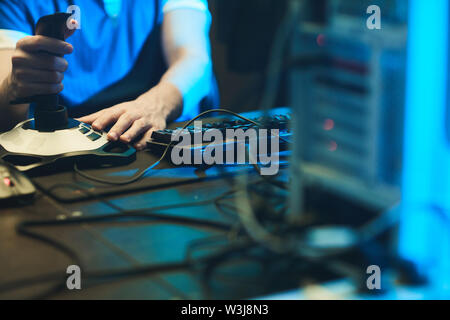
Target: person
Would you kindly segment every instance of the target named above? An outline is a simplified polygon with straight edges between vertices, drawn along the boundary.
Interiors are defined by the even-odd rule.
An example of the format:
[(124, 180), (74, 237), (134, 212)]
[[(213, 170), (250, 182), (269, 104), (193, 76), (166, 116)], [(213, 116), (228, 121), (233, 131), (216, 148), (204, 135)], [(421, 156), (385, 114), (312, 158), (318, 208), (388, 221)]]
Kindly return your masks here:
[[(91, 125), (95, 130), (107, 130), (109, 140), (133, 144), (139, 150), (144, 148), (153, 131), (163, 129), (169, 121), (190, 119), (198, 113), (200, 101), (211, 93), (213, 77), (209, 37), (211, 17), (206, 0), (72, 0), (39, 1), (33, 0), (0, 0), (0, 128), (3, 132), (29, 117), (32, 111), (29, 104), (12, 105), (10, 101), (36, 95), (60, 93), (62, 104), (68, 107), (69, 115)], [(68, 12), (67, 9), (79, 11), (71, 21), (77, 29), (69, 33), (67, 42), (41, 36), (33, 36), (36, 23), (40, 17), (57, 12)]]

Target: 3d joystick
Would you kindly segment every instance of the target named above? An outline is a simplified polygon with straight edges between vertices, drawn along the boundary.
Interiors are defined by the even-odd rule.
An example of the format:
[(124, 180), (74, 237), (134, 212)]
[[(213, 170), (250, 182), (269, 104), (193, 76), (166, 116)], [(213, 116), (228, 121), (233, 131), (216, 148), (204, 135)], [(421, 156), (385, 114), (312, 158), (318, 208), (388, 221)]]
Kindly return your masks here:
[[(34, 119), (28, 119), (18, 124), (10, 131), (0, 134), (0, 158), (14, 166), (22, 172), (53, 163), (64, 158), (75, 158), (86, 163), (102, 166), (106, 164), (113, 165), (125, 164), (135, 159), (136, 150), (130, 146), (117, 142), (108, 141), (106, 132), (95, 130), (89, 125), (68, 117), (67, 109), (59, 104), (59, 98), (57, 94), (33, 96), (10, 102), (14, 104), (35, 103)], [(70, 31), (67, 27), (67, 22), (71, 15), (67, 13), (57, 13), (40, 18), (36, 26), (36, 35), (42, 35), (64, 41), (66, 32)]]
[[(48, 95), (42, 95), (29, 97), (12, 101), (12, 104), (35, 103), (34, 118), (34, 126), (36, 130), (47, 132), (52, 131), (66, 129), (70, 126), (66, 107), (59, 105), (59, 94), (52, 94)], [(65, 40), (64, 35), (68, 30), (67, 25), (67, 21), (72, 14), (66, 13), (56, 13), (51, 15), (45, 16), (39, 19), (36, 25), (36, 30), (35, 34), (53, 38), (63, 41)], [(75, 126), (78, 124), (74, 123), (71, 125)]]

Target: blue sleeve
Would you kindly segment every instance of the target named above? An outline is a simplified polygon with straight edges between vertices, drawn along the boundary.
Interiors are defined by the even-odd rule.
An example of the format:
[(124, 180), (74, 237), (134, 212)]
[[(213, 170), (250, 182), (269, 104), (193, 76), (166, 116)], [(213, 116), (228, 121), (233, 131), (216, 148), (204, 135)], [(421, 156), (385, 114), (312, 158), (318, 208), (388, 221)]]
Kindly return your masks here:
[(0, 29), (5, 29), (18, 31), (23, 32), (30, 35), (34, 33), (34, 22), (31, 14), (27, 6), (28, 1), (12, 0), (0, 0)]

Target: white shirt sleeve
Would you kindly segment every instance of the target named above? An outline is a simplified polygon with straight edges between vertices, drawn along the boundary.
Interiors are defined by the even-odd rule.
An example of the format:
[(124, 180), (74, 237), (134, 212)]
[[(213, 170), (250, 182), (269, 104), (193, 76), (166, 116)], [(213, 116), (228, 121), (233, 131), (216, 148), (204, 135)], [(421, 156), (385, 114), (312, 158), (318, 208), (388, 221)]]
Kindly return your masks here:
[(209, 13), (207, 1), (205, 0), (163, 0), (163, 8), (162, 10), (164, 14), (171, 11), (178, 9), (193, 9)]
[(27, 36), (27, 34), (23, 32), (13, 30), (1, 29), (0, 30), (0, 49), (15, 49), (17, 41), (26, 36)]

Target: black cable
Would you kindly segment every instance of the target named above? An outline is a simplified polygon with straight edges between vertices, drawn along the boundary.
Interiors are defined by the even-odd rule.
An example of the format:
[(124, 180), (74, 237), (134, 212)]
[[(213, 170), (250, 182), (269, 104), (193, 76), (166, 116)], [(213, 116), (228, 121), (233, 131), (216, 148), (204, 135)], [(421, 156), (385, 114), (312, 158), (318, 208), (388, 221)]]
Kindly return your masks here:
[(127, 210), (116, 205), (109, 201), (104, 199), (100, 196), (89, 191), (83, 188), (78, 185), (72, 184), (61, 184), (57, 185), (54, 185), (50, 190), (57, 188), (70, 188), (85, 193), (85, 194), (119, 212), (120, 213), (143, 213), (151, 211), (162, 211), (172, 209), (201, 206), (204, 205), (214, 204), (216, 200), (227, 196), (230, 191), (228, 191), (221, 195), (215, 198), (206, 200), (174, 204), (156, 207), (145, 208), (133, 210)]
[(17, 231), (23, 234), (24, 228), (41, 227), (48, 227), (72, 225), (87, 223), (101, 223), (116, 220), (134, 218), (139, 218), (145, 220), (150, 220), (153, 222), (164, 222), (172, 224), (188, 225), (192, 226), (209, 228), (222, 231), (229, 231), (230, 227), (228, 224), (200, 219), (189, 218), (164, 214), (152, 213), (144, 213), (148, 210), (137, 210), (123, 211), (122, 213), (105, 215), (90, 217), (80, 217), (63, 220), (52, 220), (54, 219), (35, 221), (29, 221), (21, 223), (17, 226)]
[[(25, 287), (27, 287), (39, 284), (43, 282), (58, 282), (45, 291), (32, 298), (39, 300), (52, 295), (56, 292), (58, 292), (65, 288), (66, 281), (65, 276), (59, 273), (53, 273), (42, 276), (23, 279), (0, 285), (0, 293), (7, 291), (16, 290)], [(22, 235), (42, 242), (56, 249), (66, 255), (72, 260), (72, 264), (78, 265), (81, 268), (83, 268), (83, 264), (77, 253), (69, 247), (60, 242), (39, 234), (28, 229), (25, 225), (19, 224), (16, 228), (17, 232)]]
[[(202, 205), (215, 204), (219, 201), (233, 194), (235, 190), (231, 190), (213, 199), (188, 203), (183, 203), (150, 208), (133, 210), (125, 210), (95, 195), (92, 195), (97, 198), (103, 203), (120, 212), (119, 213), (92, 217), (82, 217), (72, 218), (65, 220), (55, 220), (25, 221), (17, 225), (16, 229), (19, 234), (41, 241), (53, 247), (67, 256), (77, 265), (81, 267), (83, 266), (81, 259), (74, 250), (58, 241), (52, 239), (30, 230), (30, 228), (37, 227), (52, 227), (74, 225), (88, 223), (100, 223), (115, 220), (137, 218), (159, 222), (164, 222), (210, 228), (221, 231), (228, 231), (236, 229), (224, 223), (217, 222), (156, 213), (156, 211)], [(56, 286), (52, 287), (44, 293), (40, 294), (33, 298), (42, 299), (51, 296), (59, 292), (65, 288), (65, 280), (58, 272), (37, 277), (23, 279), (0, 285), (0, 293), (45, 282), (54, 281), (58, 282)], [(79, 189), (79, 186), (68, 184), (55, 185), (54, 188), (64, 187), (69, 188)], [(135, 274), (134, 267), (123, 272)], [(81, 188), (81, 191), (89, 195), (92, 194), (87, 190)], [(116, 271), (108, 273), (111, 275), (117, 275)], [(91, 277), (96, 277), (103, 274), (99, 273)], [(140, 267), (145, 271), (147, 267)], [(104, 275), (108, 272), (103, 272)]]
[[(148, 211), (171, 209), (179, 207), (195, 206), (213, 203), (218, 207), (220, 199), (236, 192), (232, 190), (222, 196), (215, 199), (192, 203), (179, 204), (147, 209), (125, 211), (121, 208), (101, 198), (100, 199), (103, 203), (120, 212), (119, 214), (105, 215), (98, 217), (80, 218), (58, 221), (51, 220), (23, 222), (17, 226), (17, 231), (21, 234), (39, 240), (48, 244), (70, 257), (77, 265), (81, 266), (81, 260), (73, 250), (57, 241), (38, 234), (29, 230), (29, 228), (40, 226), (58, 226), (85, 223), (105, 222), (111, 219), (133, 218), (149, 218), (161, 221), (165, 220), (173, 223), (188, 224), (219, 229), (223, 231), (230, 231), (230, 226), (224, 224), (180, 217), (169, 217), (165, 215), (153, 213), (149, 214)], [(59, 283), (56, 286), (52, 287), (44, 293), (39, 295), (38, 298), (48, 297), (56, 293), (65, 288), (65, 279), (61, 279), (61, 275), (51, 274), (42, 277), (30, 279), (20, 280), (16, 282), (0, 286), (0, 292), (8, 289), (21, 287), (53, 279)], [(180, 131), (186, 128), (197, 119), (208, 113), (215, 112), (222, 112), (231, 114), (262, 128), (261, 124), (231, 111), (220, 109), (205, 111), (187, 123)], [(149, 170), (157, 165), (165, 156), (172, 143), (172, 141), (166, 148), (160, 159), (153, 165), (144, 170), (134, 177), (126, 181), (119, 182), (119, 184), (127, 184), (136, 181)], [(54, 187), (68, 187), (75, 188), (92, 196), (99, 198), (98, 196), (78, 186), (64, 185), (58, 185)], [(122, 272), (129, 274), (139, 273), (135, 267)], [(83, 176), (90, 176), (80, 171), (79, 171), (75, 162), (75, 171)], [(260, 173), (257, 163), (254, 167)], [(114, 271), (111, 275), (118, 275)]]
[[(169, 221), (170, 223), (181, 224), (187, 224), (195, 226), (211, 228), (222, 231), (228, 231), (232, 230), (232, 226), (226, 224), (210, 221), (173, 216), (168, 216), (164, 214), (152, 213), (145, 213), (142, 211), (151, 211), (151, 209), (136, 210), (124, 211), (119, 214), (114, 214), (97, 217), (74, 218), (66, 220), (49, 220), (24, 222), (17, 227), (18, 232), (23, 235), (42, 241), (54, 247), (58, 250), (63, 252), (73, 260), (75, 264), (82, 265), (82, 261), (74, 251), (61, 243), (31, 231), (30, 228), (42, 226), (53, 226), (70, 225), (86, 223), (100, 223), (115, 220), (135, 218), (149, 219), (153, 222)], [(118, 278), (138, 276), (155, 273), (194, 267), (189, 261), (186, 263), (179, 263), (164, 265), (158, 265), (129, 268), (117, 271), (103, 271), (95, 273), (84, 273), (88, 279), (100, 279)], [(49, 274), (41, 277), (25, 279), (2, 285), (0, 285), (0, 292), (11, 290), (51, 281), (56, 281), (57, 284), (38, 296), (36, 298), (47, 298), (60, 292), (65, 289), (65, 279), (59, 274)], [(319, 260), (330, 256), (347, 252), (349, 249), (329, 253), (323, 252), (318, 256)], [(207, 202), (209, 203), (213, 201), (217, 203), (220, 198), (225, 199), (236, 192), (234, 190), (230, 190), (215, 199)], [(214, 260), (207, 260), (210, 265), (209, 269), (214, 268)], [(284, 232), (283, 237), (289, 236), (293, 232)], [(294, 232), (298, 237), (302, 232), (298, 230)], [(182, 204), (169, 206), (172, 208), (182, 206)], [(253, 244), (262, 245), (258, 241)], [(304, 225), (303, 230), (309, 229)], [(210, 278), (207, 276), (201, 278), (205, 279)], [(364, 243), (370, 239), (365, 238)], [(162, 211), (165, 207), (159, 207)], [(262, 248), (266, 247), (263, 242)]]
[[(153, 164), (135, 175), (131, 178), (123, 181), (114, 181), (93, 176), (81, 171), (75, 162), (74, 168), (75, 172), (81, 176), (87, 179), (101, 183), (116, 185), (125, 185), (133, 183), (137, 181), (145, 175), (150, 170), (156, 167), (163, 160), (171, 146), (173, 145), (173, 141), (170, 142), (165, 149), (161, 157)], [(263, 125), (257, 122), (242, 116), (234, 112), (223, 109), (207, 110), (191, 120), (180, 130), (179, 134), (197, 119), (209, 113), (218, 112), (227, 113), (235, 116), (245, 121), (247, 121), (259, 127), (263, 127)], [(272, 95), (275, 90), (273, 84), (275, 82), (279, 82), (279, 75), (277, 63), (273, 63), (268, 72), (268, 79), (275, 75), (276, 75), (270, 85), (267, 85), (268, 89), (266, 93), (268, 97)], [(287, 185), (284, 183), (261, 175), (261, 171), (258, 165), (254, 163), (252, 164), (255, 169), (266, 181), (283, 189), (287, 189)], [(288, 31), (293, 15), (288, 15), (278, 34), (283, 36), (278, 37), (283, 39), (281, 42), (284, 42), (285, 35), (290, 32)], [(262, 100), (265, 111), (270, 104), (269, 101), (273, 101), (273, 97)], [(118, 211), (121, 209), (114, 205), (112, 206), (110, 202), (104, 202)], [(97, 221), (106, 221), (100, 217), (100, 219), (98, 220), (94, 218), (89, 222)], [(218, 207), (220, 203), (220, 199), (216, 199), (215, 203)], [(272, 56), (273, 60), (279, 60), (274, 58), (279, 55), (274, 53)], [(115, 215), (118, 219), (124, 213)], [(133, 214), (138, 215), (140, 211), (135, 211)], [(59, 221), (63, 223), (66, 222), (71, 222), (68, 220), (66, 221)], [(289, 142), (279, 136), (284, 141), (289, 143)], [(131, 217), (128, 214), (127, 218)], [(177, 206), (172, 206), (173, 208)]]
[[(292, 32), (296, 26), (300, 17), (302, 4), (299, 1), (291, 0), (288, 9), (279, 26), (270, 52), (270, 59), (266, 75), (266, 80), (264, 93), (260, 104), (263, 114), (263, 118), (267, 116), (269, 108), (273, 106), (279, 87), (281, 74), (283, 69), (283, 55)], [(238, 208), (237, 213), (243, 225), (251, 237), (257, 238), (263, 243), (271, 239), (270, 241), (275, 240), (279, 243), (275, 247), (281, 247), (281, 239), (270, 232), (260, 224), (252, 209), (245, 213), (241, 212), (239, 204), (236, 207)], [(256, 161), (252, 161), (253, 168), (268, 182), (284, 190), (289, 190), (288, 184), (277, 180), (272, 177), (262, 176), (261, 170)], [(247, 190), (246, 186), (250, 184), (248, 180), (240, 184), (243, 190)], [(269, 243), (265, 243), (267, 246)]]
[[(195, 227), (209, 228), (220, 231), (230, 231), (231, 227), (226, 224), (218, 222), (195, 219), (156, 213), (140, 213), (137, 210), (133, 211), (124, 211), (119, 214), (112, 214), (93, 217), (73, 218), (65, 220), (52, 220), (30, 221), (20, 223), (16, 228), (17, 232), (22, 235), (38, 240), (47, 244), (62, 252), (71, 259), (73, 264), (77, 265), (82, 269), (84, 269), (82, 261), (75, 251), (60, 242), (30, 230), (30, 228), (39, 227), (54, 227), (70, 225), (75, 225), (87, 223), (101, 223), (113, 220), (123, 219), (138, 218), (148, 220), (152, 222), (167, 222), (173, 224), (189, 225)], [(47, 275), (31, 278), (23, 279), (6, 284), (0, 285), (0, 293), (50, 281), (58, 281), (57, 285), (36, 298), (43, 298), (58, 292), (65, 287), (65, 283), (66, 279), (59, 274), (53, 273)], [(136, 267), (119, 271), (106, 271), (91, 273), (83, 273), (84, 278), (95, 278), (122, 277), (127, 274), (131, 275), (137, 275), (156, 270), (156, 271), (171, 269), (167, 266), (165, 267), (159, 266), (149, 266), (145, 267)], [(180, 267), (180, 264), (171, 264), (168, 266), (175, 266)]]
[[(76, 161), (74, 164), (74, 171), (81, 176), (87, 179), (100, 183), (114, 185), (127, 185), (135, 182), (142, 178), (148, 171), (158, 166), (165, 157), (171, 146), (172, 147), (175, 141), (185, 129), (195, 121), (200, 118), (207, 114), (216, 112), (221, 113), (225, 113), (230, 114), (240, 119), (251, 123), (259, 127), (264, 127), (262, 124), (231, 111), (224, 109), (211, 109), (213, 110), (208, 110), (201, 113), (186, 123), (179, 131), (175, 137), (166, 147), (161, 157), (154, 163), (148, 167), (142, 170), (129, 179), (121, 181), (114, 181), (107, 179), (94, 176), (84, 172), (79, 169)], [(276, 136), (285, 142), (289, 143), (288, 141), (278, 135), (276, 135), (271, 132), (271, 134)]]
[[(199, 260), (203, 263), (192, 264), (193, 267), (192, 270), (198, 277), (199, 282), (202, 288), (204, 294), (207, 299), (212, 299), (212, 294), (209, 288), (208, 284), (211, 274), (215, 268), (228, 259), (226, 258), (234, 257), (235, 255), (248, 250), (258, 245), (251, 241), (246, 241), (244, 242), (229, 246), (225, 248), (219, 252), (211, 255), (204, 259)], [(195, 247), (201, 246), (201, 242), (206, 243), (201, 240), (199, 244), (198, 240), (194, 243), (194, 247), (190, 248), (187, 252), (186, 261), (192, 261), (192, 250), (195, 250)]]
[[(176, 218), (189, 219), (181, 217), (170, 217), (163, 215), (152, 213), (150, 218), (145, 212), (152, 209), (144, 209), (131, 211), (122, 211), (122, 208), (112, 205), (111, 207), (122, 213), (99, 217), (70, 219), (71, 220), (55, 221), (51, 220), (41, 221), (46, 226), (53, 226), (68, 225), (80, 223), (87, 223), (91, 222), (95, 223), (108, 221), (108, 219), (136, 218), (137, 217), (142, 218), (159, 219)], [(103, 271), (95, 273), (87, 273), (88, 278), (99, 279), (105, 279), (121, 277), (138, 276), (162, 272), (169, 270), (183, 270), (192, 266), (191, 262), (156, 266), (147, 266), (121, 270), (117, 271)], [(76, 162), (74, 168), (75, 172), (87, 179), (106, 184), (121, 185), (129, 184), (137, 181), (145, 175), (150, 170), (156, 167), (163, 160), (173, 143), (172, 141), (166, 148), (161, 158), (152, 165), (141, 171), (129, 179), (122, 181), (113, 181), (93, 176), (79, 170)], [(20, 232), (24, 235), (43, 241), (53, 246), (75, 260), (79, 258), (74, 251), (55, 241), (34, 233), (27, 229), (38, 226), (43, 226), (38, 221), (33, 222), (28, 222), (18, 226), (18, 229), (23, 228)], [(222, 109), (205, 111), (190, 121), (182, 128), (180, 132), (185, 129), (197, 119), (208, 113), (217, 112), (222, 112), (231, 114), (237, 117), (254, 124), (259, 127), (263, 125), (246, 118), (234, 112)], [(275, 185), (283, 189), (287, 189), (287, 184), (272, 179), (261, 175), (266, 181)], [(213, 223), (205, 227), (217, 228), (223, 230), (229, 230), (229, 226), (219, 225), (215, 222), (206, 222), (206, 224)], [(167, 206), (153, 209), (163, 210), (163, 208), (168, 208), (185, 207), (186, 204)], [(206, 221), (191, 219), (194, 224), (200, 222), (203, 227)], [(230, 253), (221, 256), (219, 260), (218, 256), (216, 261), (221, 261), (230, 255)], [(258, 163), (253, 165), (257, 172), (261, 173)], [(220, 204), (220, 200), (215, 199), (214, 204)], [(263, 103), (265, 108), (271, 103)], [(186, 221), (177, 221), (182, 224), (186, 224)], [(203, 204), (211, 203), (211, 201), (204, 201)], [(51, 276), (47, 276), (46, 280), (50, 280)], [(57, 285), (53, 290), (60, 288)], [(276, 90), (270, 90), (272, 94)], [(111, 204), (105, 200), (104, 203)], [(0, 286), (0, 293), (2, 290), (2, 286)], [(200, 205), (201, 201), (196, 204)], [(170, 222), (175, 224), (175, 221)], [(22, 281), (23, 285), (26, 282)], [(274, 72), (267, 72), (270, 74)], [(52, 293), (50, 291), (46, 294)]]

